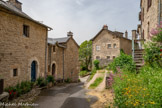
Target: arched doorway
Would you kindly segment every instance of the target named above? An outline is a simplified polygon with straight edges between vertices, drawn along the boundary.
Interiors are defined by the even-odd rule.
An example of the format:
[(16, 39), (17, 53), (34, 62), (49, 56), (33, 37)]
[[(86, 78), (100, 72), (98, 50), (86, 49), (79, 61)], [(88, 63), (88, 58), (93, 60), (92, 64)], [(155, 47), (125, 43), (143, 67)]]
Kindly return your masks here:
[(36, 74), (37, 70), (37, 62), (35, 61), (34, 60), (31, 64), (31, 81), (34, 82), (36, 81), (36, 76), (37, 72)]
[(56, 66), (54, 63), (52, 66), (52, 74), (54, 77), (55, 78)]

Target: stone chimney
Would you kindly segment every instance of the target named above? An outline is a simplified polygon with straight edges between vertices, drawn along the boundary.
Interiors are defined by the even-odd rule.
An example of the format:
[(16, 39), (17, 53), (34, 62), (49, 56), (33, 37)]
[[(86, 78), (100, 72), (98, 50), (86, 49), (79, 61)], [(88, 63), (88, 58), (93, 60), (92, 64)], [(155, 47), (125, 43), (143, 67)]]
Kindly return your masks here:
[(72, 38), (73, 34), (70, 30), (67, 34), (67, 36), (71, 37), (69, 36), (71, 36)]
[(125, 38), (128, 38), (128, 33), (126, 29), (125, 34)]
[(103, 28), (104, 30), (108, 30), (108, 26), (106, 25), (104, 25)]
[(136, 30), (132, 30), (132, 39), (136, 40), (137, 39), (137, 35)]
[(22, 3), (17, 0), (8, 0), (7, 2), (14, 6), (18, 9), (22, 11)]

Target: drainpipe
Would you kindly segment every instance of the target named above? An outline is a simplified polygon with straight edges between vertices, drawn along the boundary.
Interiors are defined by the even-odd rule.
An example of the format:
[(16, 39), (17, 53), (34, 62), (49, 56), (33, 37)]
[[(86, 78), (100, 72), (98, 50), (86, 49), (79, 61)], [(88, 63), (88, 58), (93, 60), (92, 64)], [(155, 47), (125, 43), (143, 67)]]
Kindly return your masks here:
[(159, 0), (159, 23), (160, 25), (161, 17), (161, 0)]
[(63, 49), (63, 83), (64, 81), (64, 47)]

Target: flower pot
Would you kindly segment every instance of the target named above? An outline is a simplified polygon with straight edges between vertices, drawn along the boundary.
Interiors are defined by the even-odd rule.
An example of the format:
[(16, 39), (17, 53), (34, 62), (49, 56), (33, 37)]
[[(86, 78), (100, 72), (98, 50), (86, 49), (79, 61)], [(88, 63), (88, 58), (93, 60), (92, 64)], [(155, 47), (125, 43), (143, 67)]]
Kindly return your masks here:
[(4, 79), (0, 79), (0, 94), (4, 93), (3, 92), (4, 84)]

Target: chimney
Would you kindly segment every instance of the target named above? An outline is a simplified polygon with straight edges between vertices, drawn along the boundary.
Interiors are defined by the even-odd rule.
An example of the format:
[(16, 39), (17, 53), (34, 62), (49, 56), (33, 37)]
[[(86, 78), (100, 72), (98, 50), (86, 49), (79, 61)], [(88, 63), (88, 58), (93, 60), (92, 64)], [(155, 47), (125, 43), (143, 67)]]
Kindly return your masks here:
[(125, 38), (128, 38), (128, 33), (126, 29), (125, 34)]
[(14, 6), (18, 9), (22, 11), (22, 3), (17, 0), (8, 0), (7, 2)]
[(67, 36), (71, 37), (69, 36), (71, 36), (72, 38), (73, 34), (70, 30), (67, 34)]
[(108, 26), (106, 25), (104, 25), (103, 28), (104, 30), (108, 30)]
[(132, 39), (136, 40), (137, 38), (136, 30), (132, 30)]

